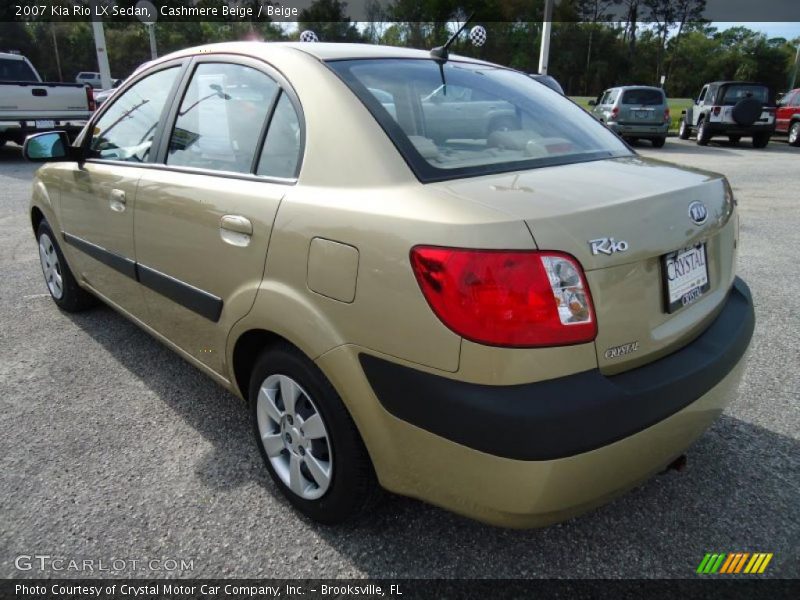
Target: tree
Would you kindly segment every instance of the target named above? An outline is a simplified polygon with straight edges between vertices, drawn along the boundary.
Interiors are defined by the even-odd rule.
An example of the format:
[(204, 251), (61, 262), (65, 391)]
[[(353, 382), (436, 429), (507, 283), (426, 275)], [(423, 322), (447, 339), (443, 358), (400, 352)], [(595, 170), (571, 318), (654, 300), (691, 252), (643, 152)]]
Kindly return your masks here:
[(307, 8), (302, 10), (298, 16), (298, 25), (301, 30), (309, 29), (315, 32), (320, 40), (328, 42), (353, 42), (362, 41), (362, 37), (358, 30), (345, 14), (347, 3), (339, 0), (316, 0)]

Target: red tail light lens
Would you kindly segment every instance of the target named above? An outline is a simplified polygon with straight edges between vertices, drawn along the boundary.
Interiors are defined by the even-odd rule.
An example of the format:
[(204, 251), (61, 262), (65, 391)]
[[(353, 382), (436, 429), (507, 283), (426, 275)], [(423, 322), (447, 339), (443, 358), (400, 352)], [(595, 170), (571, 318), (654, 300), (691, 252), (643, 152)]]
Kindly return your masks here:
[(93, 112), (96, 108), (96, 101), (95, 103), (93, 88), (87, 85), (85, 88), (87, 103), (88, 109)]
[(670, 111), (669, 107), (664, 110), (664, 121), (666, 122), (670, 122), (671, 118)]
[(713, 109), (713, 113), (715, 116), (720, 114), (721, 110), (721, 107), (719, 106), (714, 106)]
[(610, 115), (612, 119), (616, 119), (617, 118), (619, 113), (619, 109), (618, 107), (614, 107), (611, 111)]
[(449, 328), (463, 337), (482, 344), (516, 347), (533, 347), (567, 345), (592, 341), (596, 337), (597, 327), (589, 290), (581, 266), (572, 256), (563, 253), (546, 251), (508, 251), (472, 250), (425, 246), (418, 246), (411, 250), (411, 265), (422, 291), (436, 315)]

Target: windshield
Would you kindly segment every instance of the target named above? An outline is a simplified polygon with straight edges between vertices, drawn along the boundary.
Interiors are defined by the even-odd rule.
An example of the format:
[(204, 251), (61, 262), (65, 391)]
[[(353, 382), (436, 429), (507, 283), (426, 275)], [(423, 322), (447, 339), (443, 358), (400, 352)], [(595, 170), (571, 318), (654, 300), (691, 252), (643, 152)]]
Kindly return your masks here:
[(630, 155), (631, 151), (614, 135), (578, 106), (547, 87), (534, 81), (525, 74), (495, 66), (450, 61), (441, 66), (430, 59), (369, 59), (333, 61), (327, 63), (364, 103), (396, 145), (419, 179), (431, 181)]
[(661, 105), (665, 103), (664, 97), (663, 93), (659, 90), (642, 88), (644, 89), (632, 89), (624, 91), (621, 101), (623, 105), (632, 105), (655, 106)]
[(734, 105), (743, 99), (751, 97), (763, 103), (767, 103), (769, 94), (768, 87), (757, 85), (743, 85), (738, 84), (727, 86), (724, 90), (724, 94), (722, 102), (723, 105)]
[(8, 59), (0, 59), (0, 81), (13, 82), (13, 81), (26, 82), (37, 82), (39, 81), (35, 74), (28, 64), (24, 60)]

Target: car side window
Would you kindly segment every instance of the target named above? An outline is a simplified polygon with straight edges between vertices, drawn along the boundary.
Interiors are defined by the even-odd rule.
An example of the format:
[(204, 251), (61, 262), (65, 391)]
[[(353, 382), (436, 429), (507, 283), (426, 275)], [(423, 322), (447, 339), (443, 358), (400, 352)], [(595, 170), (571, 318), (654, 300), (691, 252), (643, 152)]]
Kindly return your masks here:
[(89, 145), (89, 156), (95, 158), (134, 162), (144, 162), (149, 156), (155, 132), (172, 87), (180, 69), (176, 66), (159, 71), (144, 78), (115, 98), (112, 105), (94, 124)]
[(244, 65), (226, 63), (202, 63), (197, 66), (181, 103), (170, 139), (166, 162), (170, 165), (245, 173), (251, 173), (260, 135), (269, 110), (279, 89), (278, 83), (261, 71)]
[(608, 92), (608, 96), (605, 100), (605, 104), (613, 104), (616, 100), (618, 96), (619, 92), (619, 90), (611, 90)]
[(266, 176), (285, 178), (296, 178), (301, 148), (301, 127), (299, 117), (287, 95), (282, 93), (271, 120), (260, 158), (256, 174)]
[(699, 93), (696, 98), (696, 104), (702, 104), (704, 101), (708, 87), (704, 86)]

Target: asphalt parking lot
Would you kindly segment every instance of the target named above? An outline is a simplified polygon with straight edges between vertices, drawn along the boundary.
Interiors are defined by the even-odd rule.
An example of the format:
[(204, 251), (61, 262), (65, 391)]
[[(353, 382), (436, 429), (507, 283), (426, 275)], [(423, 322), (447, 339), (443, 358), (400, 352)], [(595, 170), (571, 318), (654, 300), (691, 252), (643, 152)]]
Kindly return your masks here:
[(721, 419), (689, 451), (686, 471), (663, 474), (606, 506), (568, 522), (540, 530), (514, 531), (487, 527), (413, 500), (390, 496), (360, 522), (341, 528), (323, 528), (300, 518), (279, 495), (261, 464), (242, 403), (112, 310), (103, 307), (78, 315), (62, 314), (47, 296), (26, 209), (34, 166), (23, 162), (17, 146), (0, 149), (0, 416), (0, 577), (78, 576), (92, 573), (20, 571), (15, 568), (16, 556), (41, 554), (70, 559), (193, 559), (192, 571), (122, 571), (124, 576), (271, 577), (692, 577), (705, 552), (774, 552), (767, 576), (800, 577), (800, 279), (800, 150), (777, 140), (764, 150), (713, 143), (704, 148), (672, 138), (660, 151), (643, 142), (636, 147), (643, 155), (725, 173), (732, 183), (741, 211), (741, 249), (738, 272), (751, 285), (756, 305), (757, 327), (742, 388)]

